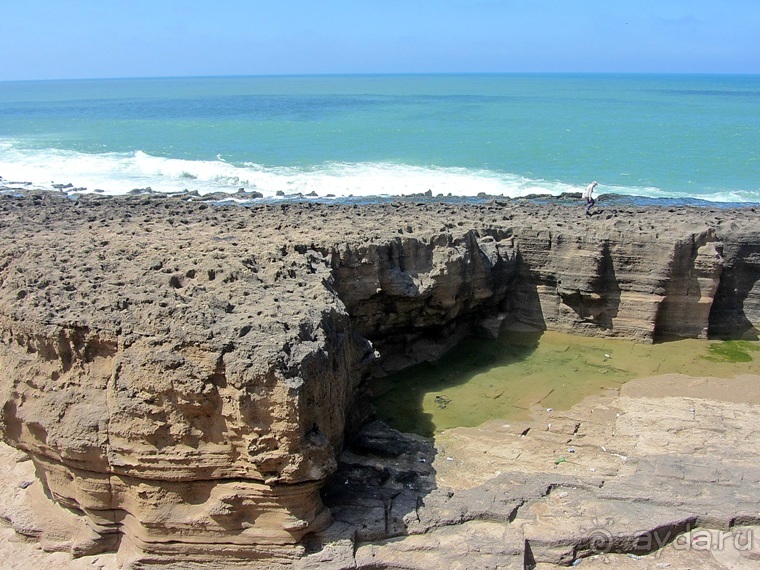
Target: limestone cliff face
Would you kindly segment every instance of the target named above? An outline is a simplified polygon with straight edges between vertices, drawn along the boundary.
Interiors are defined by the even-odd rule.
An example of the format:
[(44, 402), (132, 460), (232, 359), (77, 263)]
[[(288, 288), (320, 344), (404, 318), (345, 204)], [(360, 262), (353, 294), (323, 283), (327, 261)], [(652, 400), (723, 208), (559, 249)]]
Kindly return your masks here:
[(523, 264), (521, 319), (537, 326), (585, 334), (635, 338), (650, 341), (660, 336), (687, 337), (707, 337), (709, 310), (722, 272), (721, 244), (712, 229), (674, 224), (661, 228), (617, 221), (609, 227), (580, 235), (565, 231), (525, 231), (521, 249)]
[[(661, 337), (706, 338), (710, 327), (736, 333), (740, 330), (715, 312), (710, 323), (710, 313), (723, 271), (722, 244), (714, 228), (676, 222), (668, 229), (617, 220), (611, 224), (580, 229), (533, 219), (510, 221), (507, 227), (489, 227), (429, 236), (396, 238), (387, 244), (372, 244), (342, 249), (334, 254), (335, 286), (359, 332), (380, 347), (394, 346), (387, 358), (403, 363), (441, 355), (429, 346), (437, 340), (444, 349), (464, 334), (497, 334), (502, 327), (562, 330), (579, 334), (613, 336), (651, 341)], [(758, 313), (750, 307), (751, 322), (757, 322)]]
[(504, 316), (498, 310), (516, 276), (517, 261), (513, 237), (507, 232), (494, 231), (487, 234), (472, 230), (452, 234), (443, 233), (431, 236), (395, 238), (386, 243), (341, 247), (332, 253), (332, 265), (335, 275), (334, 286), (339, 297), (343, 301), (357, 331), (374, 342), (380, 351), (385, 370), (396, 370), (425, 359), (433, 360), (480, 324), (496, 319), (491, 332), (497, 331)]
[(722, 244), (723, 268), (713, 304), (710, 308), (710, 333), (721, 336), (735, 336), (741, 334), (755, 334), (757, 328), (760, 311), (760, 244), (760, 230), (757, 223), (751, 224), (740, 224), (733, 221), (722, 225), (715, 230)]
[(118, 548), (125, 567), (177, 559), (222, 567), (258, 559), (271, 568), (303, 553), (302, 538), (330, 524), (318, 490), (333, 469), (346, 431), (368, 416), (362, 379), (436, 357), (466, 335), (496, 335), (503, 327), (527, 327), (652, 340), (664, 336), (751, 333), (760, 321), (760, 244), (754, 212), (693, 210), (684, 215), (656, 210), (617, 210), (604, 218), (582, 219), (577, 207), (515, 203), (468, 206), (399, 204), (355, 207), (302, 204), (249, 208), (223, 207), (165, 198), (81, 199), (76, 202), (50, 194), (28, 198), (0, 197), (0, 398), (3, 440), (31, 455), (47, 495), (68, 509), (70, 535), (57, 534), (56, 547), (83, 554)]
[[(323, 283), (331, 277), (328, 266), (317, 254), (254, 249), (228, 233), (198, 234), (170, 218), (153, 226), (152, 208), (146, 208), (140, 224), (102, 231), (91, 210), (64, 203), (35, 211), (31, 219), (15, 225), (14, 239), (2, 239), (0, 364), (3, 438), (30, 454), (50, 496), (85, 520), (88, 532), (70, 537), (68, 549), (80, 554), (110, 549), (120, 541), (149, 556), (175, 556), (193, 544), (201, 560), (232, 549), (231, 559), (250, 557), (252, 548), (265, 558), (296, 555), (302, 535), (323, 528), (330, 518), (318, 495), (322, 480), (333, 470), (360, 375), (363, 357), (374, 354), (367, 343), (354, 333), (342, 304)], [(69, 222), (45, 225), (36, 215), (47, 216), (56, 210)]]

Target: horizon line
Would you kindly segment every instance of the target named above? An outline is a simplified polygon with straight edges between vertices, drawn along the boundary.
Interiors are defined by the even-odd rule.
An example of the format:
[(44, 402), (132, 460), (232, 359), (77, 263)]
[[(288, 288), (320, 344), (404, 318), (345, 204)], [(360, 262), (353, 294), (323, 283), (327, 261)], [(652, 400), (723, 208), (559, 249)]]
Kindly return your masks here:
[(493, 76), (524, 75), (609, 76), (720, 76), (753, 77), (760, 76), (760, 72), (727, 72), (705, 71), (698, 72), (686, 71), (434, 71), (430, 72), (422, 71), (403, 72), (325, 72), (291, 73), (231, 74), (168, 75), (120, 76), (64, 77), (14, 79), (0, 79), (0, 83), (44, 82), (67, 81), (104, 81), (127, 80), (194, 79), (255, 78), (341, 77), (365, 77), (434, 76)]

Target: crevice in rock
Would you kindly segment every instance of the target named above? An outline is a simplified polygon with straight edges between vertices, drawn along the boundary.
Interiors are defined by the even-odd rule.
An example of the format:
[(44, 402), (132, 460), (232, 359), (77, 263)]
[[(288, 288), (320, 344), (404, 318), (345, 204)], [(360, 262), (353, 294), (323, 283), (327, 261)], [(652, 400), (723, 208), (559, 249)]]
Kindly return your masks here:
[(758, 293), (760, 277), (760, 245), (730, 231), (724, 233), (720, 227), (718, 236), (722, 243), (723, 266), (713, 304), (710, 308), (709, 317), (708, 333), (711, 338), (740, 338), (758, 340), (757, 322), (751, 318), (758, 306), (754, 296)]
[(524, 542), (523, 570), (533, 570), (537, 567), (537, 563), (531, 547), (530, 542), (526, 539)]

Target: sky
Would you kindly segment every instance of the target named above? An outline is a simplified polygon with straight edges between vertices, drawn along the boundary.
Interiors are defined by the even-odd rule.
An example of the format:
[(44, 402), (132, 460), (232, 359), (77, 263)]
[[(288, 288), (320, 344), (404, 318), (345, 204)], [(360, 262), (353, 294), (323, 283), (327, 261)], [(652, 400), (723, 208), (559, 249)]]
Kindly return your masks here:
[(760, 0), (337, 0), (183, 0), (0, 0), (3, 16), (0, 80), (236, 75), (380, 73), (531, 72), (760, 73)]

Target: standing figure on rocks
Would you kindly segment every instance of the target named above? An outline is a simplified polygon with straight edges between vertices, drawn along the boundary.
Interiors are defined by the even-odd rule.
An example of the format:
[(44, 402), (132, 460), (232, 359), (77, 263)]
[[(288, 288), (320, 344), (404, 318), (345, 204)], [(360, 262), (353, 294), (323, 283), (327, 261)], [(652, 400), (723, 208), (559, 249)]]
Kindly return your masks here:
[(585, 211), (586, 215), (591, 215), (590, 210), (594, 205), (595, 201), (592, 196), (594, 189), (598, 184), (595, 180), (587, 186), (583, 194), (583, 198), (584, 198), (586, 202), (586, 206)]

